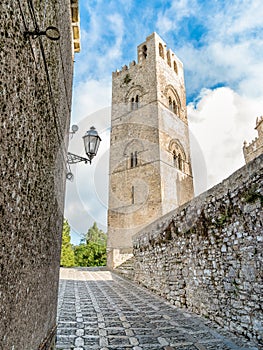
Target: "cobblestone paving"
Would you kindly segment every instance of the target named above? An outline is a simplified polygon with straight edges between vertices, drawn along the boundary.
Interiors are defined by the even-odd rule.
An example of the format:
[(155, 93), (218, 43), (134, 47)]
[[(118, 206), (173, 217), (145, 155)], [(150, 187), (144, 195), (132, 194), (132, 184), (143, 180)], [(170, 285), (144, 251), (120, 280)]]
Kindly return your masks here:
[(109, 350), (114, 349), (118, 350), (131, 349), (136, 350), (153, 349), (174, 350), (255, 350), (260, 349), (251, 344), (239, 339), (216, 326), (208, 320), (176, 308), (144, 289), (108, 271), (87, 269), (61, 269), (58, 316), (57, 350), (90, 350), (94, 349)]

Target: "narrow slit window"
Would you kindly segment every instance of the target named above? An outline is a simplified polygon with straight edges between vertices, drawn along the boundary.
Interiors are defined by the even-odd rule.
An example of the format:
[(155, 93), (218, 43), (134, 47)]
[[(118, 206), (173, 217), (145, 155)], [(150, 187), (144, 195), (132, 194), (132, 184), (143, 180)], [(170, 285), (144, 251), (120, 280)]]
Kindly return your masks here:
[(135, 204), (135, 191), (134, 186), (132, 186), (131, 193), (132, 200), (132, 204)]
[(173, 164), (176, 168), (177, 166), (177, 156), (175, 151), (173, 151)]
[(164, 51), (163, 47), (161, 43), (159, 43), (159, 54), (164, 60)]
[(138, 109), (139, 107), (139, 95), (136, 95), (135, 102), (135, 108)]
[(167, 53), (167, 62), (170, 67), (171, 67), (171, 58), (169, 50)]
[(138, 158), (137, 153), (138, 155), (137, 151), (133, 152), (132, 152), (130, 156), (130, 167), (133, 168), (137, 166), (138, 164)]
[(132, 169), (134, 166), (134, 155), (135, 154), (131, 153), (130, 160), (130, 165)]
[(134, 98), (131, 98), (131, 110), (134, 110), (135, 109), (135, 105)]
[(142, 55), (145, 60), (147, 57), (147, 47), (145, 44), (142, 49)]
[(177, 114), (177, 106), (175, 101), (173, 101), (173, 104), (172, 109), (175, 114)]
[(137, 166), (138, 164), (137, 151), (135, 151), (134, 156), (134, 166)]
[(173, 106), (172, 104), (172, 100), (170, 96), (168, 100), (169, 102), (169, 109), (172, 110)]
[(181, 154), (179, 154), (178, 157), (178, 166), (179, 170), (181, 170), (182, 172), (183, 168), (183, 160)]
[(173, 66), (174, 64), (174, 70), (176, 74), (178, 74), (178, 70), (176, 62), (174, 60)]

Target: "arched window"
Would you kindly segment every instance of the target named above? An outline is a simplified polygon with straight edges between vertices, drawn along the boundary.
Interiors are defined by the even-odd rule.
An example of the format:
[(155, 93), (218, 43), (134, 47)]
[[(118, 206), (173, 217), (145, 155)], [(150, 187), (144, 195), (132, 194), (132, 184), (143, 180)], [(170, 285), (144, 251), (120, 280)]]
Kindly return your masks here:
[(166, 104), (167, 108), (175, 114), (180, 118), (181, 117), (180, 113), (181, 109), (181, 105), (179, 96), (176, 90), (172, 85), (168, 85), (165, 89), (164, 94), (166, 97)]
[(178, 74), (178, 70), (176, 62), (174, 60), (173, 64), (175, 73)]
[(142, 48), (142, 56), (145, 60), (147, 57), (147, 47), (145, 44)]
[(139, 166), (143, 164), (142, 160), (139, 156), (144, 150), (144, 145), (141, 139), (133, 139), (127, 143), (125, 147), (123, 152), (123, 156), (126, 157), (127, 163), (126, 162), (127, 169), (130, 169)]
[(186, 155), (184, 151), (183, 147), (179, 140), (178, 140), (175, 139), (171, 140), (169, 145), (168, 148), (172, 155), (172, 158), (173, 166), (179, 170), (183, 172), (187, 171), (186, 170), (185, 167), (187, 166), (187, 162)]
[(170, 53), (171, 52), (167, 51), (167, 62), (170, 67), (171, 67), (171, 58)]
[(129, 111), (135, 110), (142, 106), (143, 102), (144, 89), (139, 85), (134, 85), (136, 86), (132, 86), (126, 94), (125, 97), (125, 102), (127, 105), (128, 112)]
[(163, 47), (161, 43), (159, 43), (159, 54), (164, 60), (164, 51)]
[(139, 95), (136, 95), (134, 99), (134, 97), (131, 98), (131, 110), (135, 110), (139, 108)]

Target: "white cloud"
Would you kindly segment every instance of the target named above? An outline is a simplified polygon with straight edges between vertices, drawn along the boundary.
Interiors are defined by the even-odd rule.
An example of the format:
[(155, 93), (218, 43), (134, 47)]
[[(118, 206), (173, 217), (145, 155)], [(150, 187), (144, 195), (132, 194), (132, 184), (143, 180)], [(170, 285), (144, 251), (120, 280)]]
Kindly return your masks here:
[(169, 18), (164, 15), (160, 14), (158, 15), (157, 24), (158, 32), (164, 34), (170, 31), (175, 29), (176, 27), (176, 22), (173, 21)]
[(213, 90), (204, 90), (197, 105), (189, 104), (188, 109), (189, 126), (202, 151), (202, 156), (205, 161), (207, 174), (207, 178), (199, 177), (195, 173), (195, 169), (199, 169), (200, 150), (197, 154), (192, 148), (192, 155), (193, 169), (198, 193), (203, 191), (222, 181), (222, 180), (230, 175), (244, 164), (242, 149), (244, 140), (250, 140), (256, 136), (254, 129), (255, 125), (256, 117), (262, 114), (262, 105), (261, 100), (245, 98), (228, 88), (220, 88)]
[[(242, 95), (253, 97), (263, 96), (263, 65), (262, 61), (263, 41), (263, 24), (262, 20), (263, 2), (259, 0), (250, 0), (246, 1), (236, 0), (229, 2), (211, 2), (208, 7), (207, 2), (201, 2), (186, 0), (172, 1), (170, 8), (159, 11), (158, 16), (157, 27), (161, 33), (169, 37), (169, 46), (175, 48), (175, 52), (184, 63), (186, 74), (187, 90), (188, 94), (197, 93), (203, 88), (210, 88), (220, 83), (232, 88)], [(202, 36), (195, 38), (195, 31), (199, 30), (198, 25), (202, 25)], [(193, 21), (197, 27), (191, 27)], [(181, 34), (184, 27), (185, 32)]]
[(75, 79), (82, 82), (84, 73), (86, 79), (105, 79), (105, 75), (109, 75), (109, 69), (114, 69), (117, 61), (122, 57), (122, 50), (124, 30), (124, 26), (123, 15), (118, 10), (114, 3), (104, 4), (102, 0), (95, 4), (85, 3), (85, 7), (88, 12), (89, 21), (86, 23), (81, 22), (81, 51), (75, 58), (77, 63), (75, 66)]
[(183, 18), (188, 17), (195, 14), (197, 9), (199, 6), (197, 1), (195, 0), (174, 0), (176, 1), (172, 1), (171, 8), (168, 9), (167, 12), (173, 14), (171, 15), (176, 16), (176, 19), (180, 19), (179, 20)]
[(101, 109), (110, 105), (111, 91), (111, 80), (89, 80), (80, 82), (74, 89), (73, 96), (73, 103), (72, 122), (77, 123), (87, 116)]
[[(213, 33), (218, 38), (228, 38), (233, 36), (235, 39), (236, 35), (244, 35), (247, 33), (249, 36), (261, 27), (262, 29), (262, 22), (263, 4), (261, 0), (249, 0), (245, 1), (239, 0), (228, 2), (223, 6), (218, 6), (217, 11), (212, 16), (208, 16), (209, 27)], [(209, 7), (207, 10), (209, 11)]]
[(163, 35), (170, 31), (175, 30), (180, 28), (180, 24), (179, 22), (183, 19), (195, 14), (198, 10), (198, 4), (196, 0), (177, 0), (171, 2), (171, 6), (167, 9), (158, 13), (156, 26), (159, 32)]
[(191, 44), (187, 44), (177, 50), (176, 54), (183, 60), (187, 78), (186, 80), (188, 91), (195, 92), (200, 91), (200, 87), (204, 88), (208, 88), (218, 83), (222, 83), (227, 86), (232, 86), (240, 94), (245, 96), (256, 97), (263, 96), (263, 62), (254, 52), (253, 47), (263, 47), (263, 42), (253, 41), (229, 45), (227, 43), (215, 42), (200, 48), (196, 48)]

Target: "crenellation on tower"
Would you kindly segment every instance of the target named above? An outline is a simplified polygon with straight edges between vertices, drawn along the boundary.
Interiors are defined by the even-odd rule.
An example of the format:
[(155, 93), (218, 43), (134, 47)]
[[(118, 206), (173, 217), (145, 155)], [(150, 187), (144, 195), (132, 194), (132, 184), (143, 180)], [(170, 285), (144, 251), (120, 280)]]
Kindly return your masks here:
[(259, 116), (261, 117), (257, 117), (255, 130), (257, 131), (258, 135), (258, 136), (249, 143), (248, 144), (245, 140), (244, 143), (243, 148), (243, 152), (246, 164), (258, 156), (263, 153), (263, 116)]
[(167, 50), (165, 42), (154, 32), (141, 44), (137, 47), (138, 63), (134, 61), (128, 66), (124, 65), (121, 71), (114, 72), (112, 76), (112, 118), (110, 158), (110, 180), (108, 222), (108, 267), (115, 267), (132, 255), (132, 236), (149, 223), (191, 199), (193, 195), (193, 182), (191, 170), (189, 135), (187, 121), (185, 92), (182, 63), (171, 50)]

